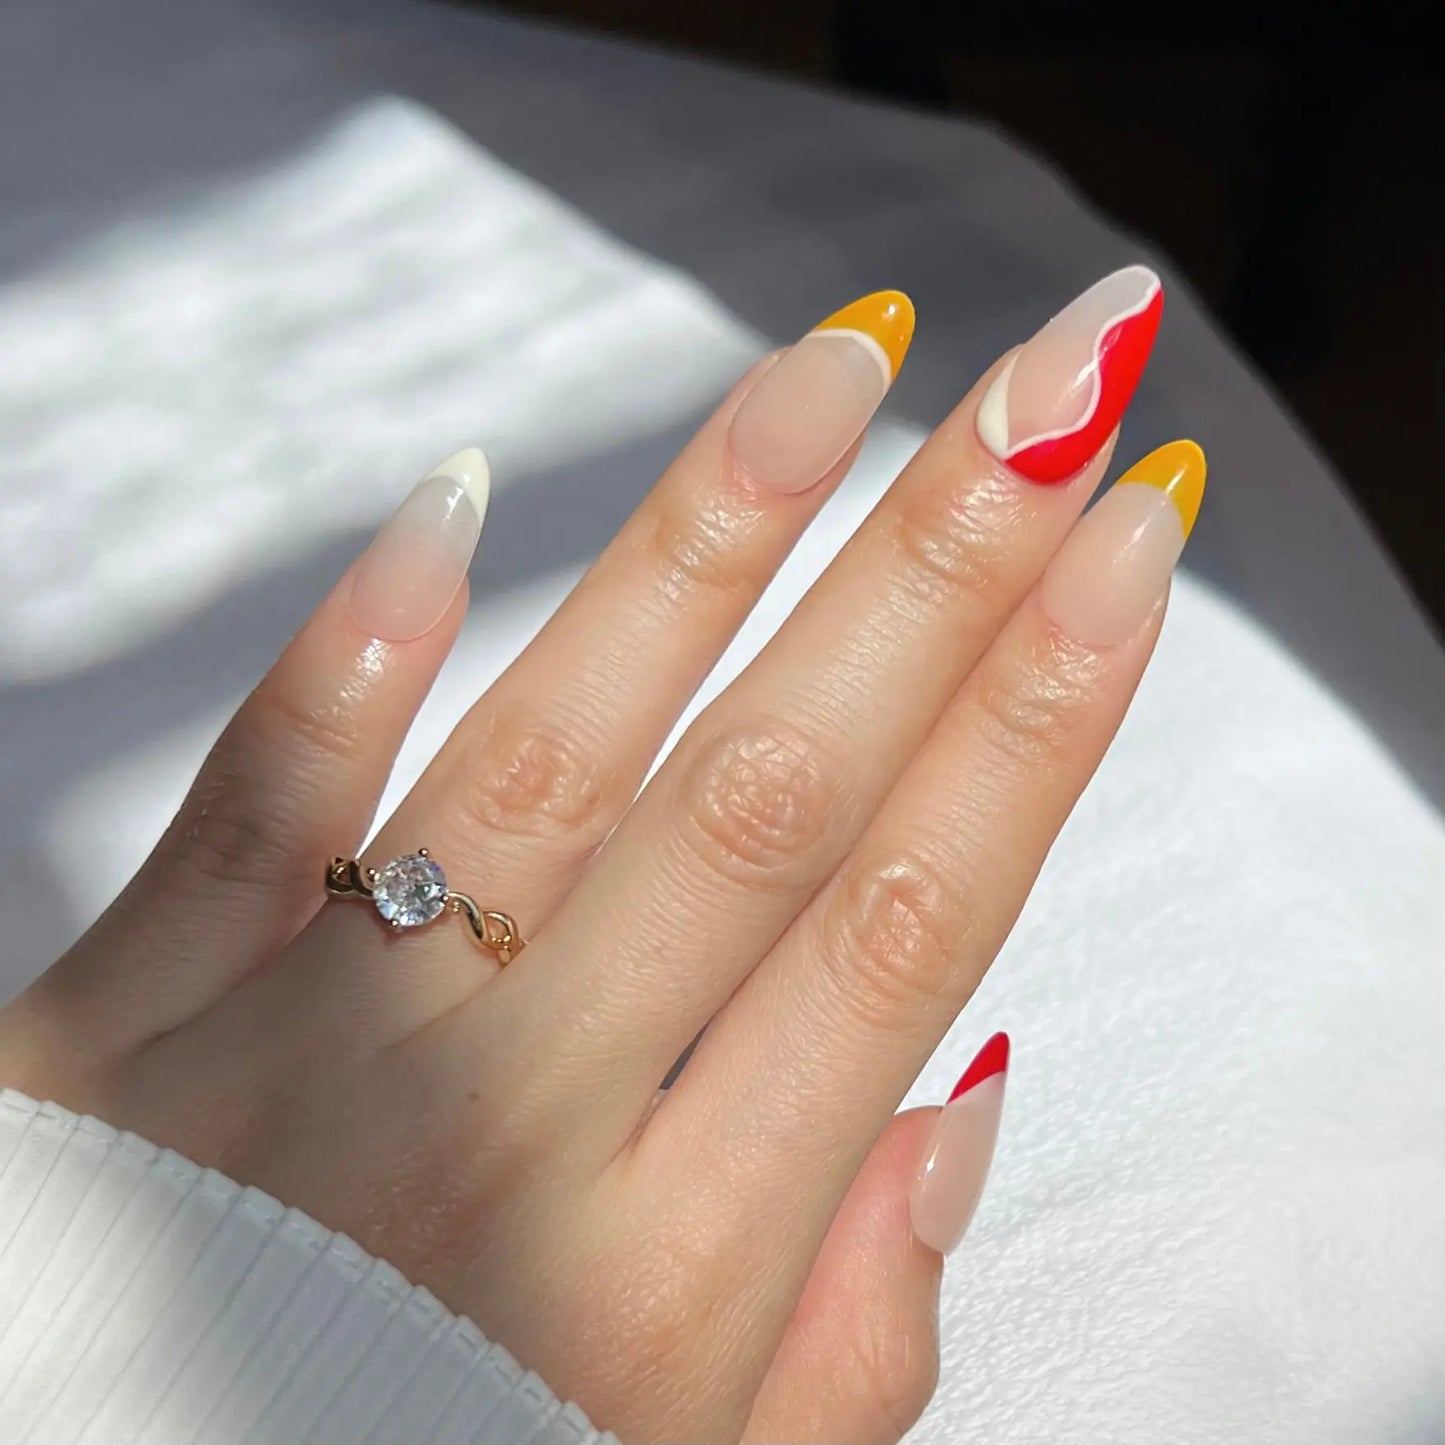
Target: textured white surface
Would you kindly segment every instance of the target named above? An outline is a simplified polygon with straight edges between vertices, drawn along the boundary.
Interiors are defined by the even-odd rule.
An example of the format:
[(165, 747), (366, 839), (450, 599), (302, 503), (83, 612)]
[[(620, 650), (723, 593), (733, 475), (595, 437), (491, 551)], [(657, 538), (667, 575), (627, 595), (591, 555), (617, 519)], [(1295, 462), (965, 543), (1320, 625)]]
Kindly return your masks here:
[[(745, 334), (684, 279), (638, 263), (521, 177), (471, 149), (445, 126), (403, 101), (379, 99), (340, 122), (287, 164), (128, 220), (34, 272), (0, 283), (0, 432), (6, 439), (0, 518), (0, 678), (42, 678), (104, 655), (217, 595), (260, 555), (302, 558), (317, 541), (383, 516), (408, 482), (458, 447), (481, 438), (499, 478), (562, 462), (668, 420), (729, 378), (752, 349)], [(682, 324), (702, 332), (698, 347), (675, 345)]]
[[(1440, 936), (1445, 830), (1368, 734), (1264, 635), (1184, 577), (1155, 664), (1104, 771), (1068, 827), (1007, 953), (916, 1088), (915, 1101), (938, 1100), (982, 1037), (1005, 1026), (1017, 1050), (994, 1174), (969, 1238), (945, 1276), (943, 1385), (917, 1439), (1194, 1445), (1435, 1441), (1445, 1434), (1445, 963)], [(278, 637), (239, 625), (188, 651), (189, 614), (273, 571), (278, 554), (336, 569), (328, 535), (352, 544), (427, 465), (471, 440), (493, 455), (497, 492), (476, 573), (480, 603), (399, 767), (393, 801), (455, 718), (549, 612), (583, 559), (515, 576), (506, 495), (584, 457), (535, 493), (549, 529), (635, 455), (629, 442), (723, 389), (755, 344), (692, 286), (619, 249), (418, 112), (384, 103), (276, 170), (107, 237), (0, 293), (0, 547), (4, 547), (0, 670), (59, 687), (88, 667), (84, 717), (54, 712), (54, 738), (74, 741), (73, 764), (48, 776), (22, 739), (0, 751), (0, 794), (27, 801), (0, 817), (0, 903), (7, 921), (6, 979), (16, 984), (101, 907), (158, 832), (204, 746)], [(917, 443), (918, 434), (885, 425), (711, 684), (748, 657)], [(301, 564), (278, 592), (289, 627), (326, 581)], [(126, 668), (158, 650), (141, 706)], [(317, 240), (319, 190), (336, 225)], [(107, 344), (86, 340), (99, 314)]]

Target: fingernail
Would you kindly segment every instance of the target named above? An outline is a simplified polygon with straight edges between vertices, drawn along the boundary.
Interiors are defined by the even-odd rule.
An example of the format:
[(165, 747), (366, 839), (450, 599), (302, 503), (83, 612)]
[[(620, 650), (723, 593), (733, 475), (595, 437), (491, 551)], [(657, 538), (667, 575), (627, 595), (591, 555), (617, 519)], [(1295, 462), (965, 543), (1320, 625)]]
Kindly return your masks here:
[(488, 460), (478, 448), (469, 448), (452, 455), (418, 484), (384, 525), (359, 563), (352, 587), (350, 609), (357, 626), (375, 638), (398, 642), (413, 640), (427, 633), (445, 614), (465, 576), (478, 541), (489, 498), (490, 482)]
[(1201, 505), (1207, 469), (1203, 450), (1193, 441), (1179, 440), (1159, 448), (1132, 466), (1079, 522), (1044, 572), (1040, 595), (1044, 610), (1066, 633), (1092, 646), (1113, 645), (1133, 636), (1158, 607)]
[(1160, 278), (1149, 268), (1135, 264), (1107, 276), (1077, 298), (1022, 347), (998, 375), (977, 410), (977, 434), (991, 453), (1025, 478), (1038, 483), (1055, 483), (1074, 476), (1100, 449), (1119, 422), (1137, 386), (1155, 340), (1162, 312), (1163, 294)]
[(1002, 1113), (1010, 1046), (1007, 1034), (1000, 1032), (988, 1040), (960, 1079), (939, 1114), (911, 1194), (911, 1214), (914, 1233), (926, 1245), (945, 1255), (950, 1252), (963, 1236), (975, 1212), (987, 1178)]
[(785, 353), (743, 400), (730, 427), (730, 444), (737, 463), (758, 485), (786, 495), (803, 491), (820, 481), (860, 436), (886, 394), (905, 357), (914, 330), (914, 308), (908, 297), (899, 291), (882, 291), (863, 297), (828, 318)]

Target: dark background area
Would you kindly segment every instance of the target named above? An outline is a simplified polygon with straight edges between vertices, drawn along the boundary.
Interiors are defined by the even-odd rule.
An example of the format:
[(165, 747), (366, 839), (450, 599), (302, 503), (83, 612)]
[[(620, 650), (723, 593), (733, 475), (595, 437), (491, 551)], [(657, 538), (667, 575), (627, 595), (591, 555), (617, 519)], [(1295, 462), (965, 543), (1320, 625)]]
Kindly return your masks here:
[(1170, 255), (1325, 451), (1442, 631), (1445, 627), (1445, 474), (1437, 451), (1442, 392), (1441, 152), (1445, 137), (1438, 57), (1426, 40), (1426, 4), (1213, 4), (1206, 8), (1049, 4), (947, 7), (914, 0), (798, 0), (761, 7), (701, 6), (669, 0), (509, 0), (510, 8), (822, 83), (994, 121), (1061, 169), (1096, 205)]

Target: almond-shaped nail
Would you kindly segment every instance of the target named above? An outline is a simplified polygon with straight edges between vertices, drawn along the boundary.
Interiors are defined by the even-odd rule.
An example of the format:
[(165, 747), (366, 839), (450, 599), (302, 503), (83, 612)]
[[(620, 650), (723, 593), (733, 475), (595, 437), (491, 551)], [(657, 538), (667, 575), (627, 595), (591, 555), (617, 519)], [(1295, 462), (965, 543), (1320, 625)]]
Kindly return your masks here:
[(924, 1244), (946, 1255), (961, 1239), (973, 1217), (987, 1179), (1002, 1113), (1010, 1047), (1008, 1036), (1000, 1032), (988, 1040), (958, 1082), (937, 1119), (911, 1193), (911, 1215), (914, 1232)]
[(827, 318), (781, 356), (745, 397), (731, 423), (729, 441), (736, 462), (758, 485), (779, 493), (802, 493), (822, 479), (863, 433), (899, 371), (914, 331), (914, 309), (908, 297), (899, 291), (883, 291), (863, 297)]
[(377, 639), (395, 642), (411, 641), (430, 631), (446, 613), (467, 572), (478, 541), (489, 498), (490, 476), (486, 457), (478, 448), (468, 448), (450, 457), (419, 482), (379, 532), (357, 566), (350, 599), (351, 614), (358, 627)]
[(1157, 333), (1164, 303), (1161, 279), (1149, 268), (1137, 264), (1108, 275), (1073, 301), (1017, 352), (1002, 369), (977, 409), (977, 434), (991, 453), (1029, 481), (1048, 484), (1072, 478), (1100, 449), (1119, 422), (1139, 382)]
[(1123, 642), (1136, 633), (1158, 607), (1197, 516), (1204, 491), (1207, 470), (1204, 452), (1193, 441), (1179, 440), (1155, 450), (1131, 467), (1080, 521), (1045, 570), (1039, 595), (1045, 611), (1066, 633), (1090, 645), (1105, 646)]

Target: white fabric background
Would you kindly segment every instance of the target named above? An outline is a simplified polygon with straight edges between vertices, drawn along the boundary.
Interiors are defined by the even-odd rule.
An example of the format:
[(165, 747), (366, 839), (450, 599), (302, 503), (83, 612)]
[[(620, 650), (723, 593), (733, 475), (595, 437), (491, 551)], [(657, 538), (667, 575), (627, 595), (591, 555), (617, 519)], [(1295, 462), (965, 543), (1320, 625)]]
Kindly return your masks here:
[[(1006, 1026), (1017, 1048), (996, 1171), (970, 1239), (946, 1273), (944, 1379), (919, 1441), (1425, 1442), (1445, 1435), (1445, 1086), (1441, 903), (1445, 888), (1445, 828), (1366, 732), (1261, 632), (1184, 576), (1154, 666), (1110, 759), (1067, 830), (1000, 964), (920, 1080), (912, 1101), (937, 1100), (985, 1034)], [(16, 987), (100, 909), (157, 834), (205, 745), (258, 669), (413, 477), (455, 446), (477, 440), (491, 452), (500, 491), (475, 572), (479, 603), (397, 771), (404, 786), (460, 711), (528, 637), (586, 559), (519, 567), (517, 541), (568, 530), (602, 472), (645, 466), (761, 345), (688, 281), (622, 249), (416, 109), (382, 100), (263, 174), (171, 200), (0, 289), (0, 796), (0, 897), (8, 940), (0, 980)], [(886, 423), (714, 679), (715, 688), (756, 648), (920, 439)]]

